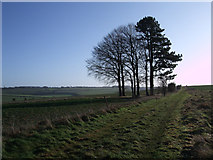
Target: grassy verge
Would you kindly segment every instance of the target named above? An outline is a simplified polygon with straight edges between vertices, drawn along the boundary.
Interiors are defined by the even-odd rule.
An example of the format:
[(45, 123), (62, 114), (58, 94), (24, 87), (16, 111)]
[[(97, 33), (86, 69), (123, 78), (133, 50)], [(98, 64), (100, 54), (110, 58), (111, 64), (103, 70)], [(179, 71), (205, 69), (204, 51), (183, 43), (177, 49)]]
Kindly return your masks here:
[(184, 105), (181, 109), (181, 115), (182, 133), (181, 137), (183, 138), (182, 142), (184, 145), (182, 152), (182, 156), (188, 158), (196, 158), (205, 159), (209, 158), (212, 159), (213, 157), (213, 141), (212, 134), (213, 118), (212, 120), (213, 115), (212, 96), (212, 92), (211, 87), (213, 86), (203, 86), (201, 87), (196, 87), (196, 90), (195, 88), (189, 89), (187, 91), (191, 96), (184, 104)]
[(128, 98), (120, 98), (116, 97), (112, 98), (107, 97), (105, 100), (103, 97), (96, 98), (90, 97), (83, 98), (77, 98), (57, 100), (27, 102), (11, 103), (7, 104), (3, 104), (2, 110), (3, 120), (3, 136), (11, 135), (28, 131), (32, 129), (41, 128), (48, 127), (46, 128), (53, 127), (54, 123), (58, 123), (58, 121), (66, 121), (70, 120), (75, 119), (82, 116), (92, 114), (96, 114), (105, 110), (121, 106), (122, 105), (126, 105), (132, 102), (132, 99)]

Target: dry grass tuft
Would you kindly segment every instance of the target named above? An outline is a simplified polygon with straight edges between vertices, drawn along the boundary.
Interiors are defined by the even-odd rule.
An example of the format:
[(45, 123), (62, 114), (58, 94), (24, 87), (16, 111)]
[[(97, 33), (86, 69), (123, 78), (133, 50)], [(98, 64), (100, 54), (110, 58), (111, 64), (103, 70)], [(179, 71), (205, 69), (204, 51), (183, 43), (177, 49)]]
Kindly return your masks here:
[(46, 118), (45, 120), (38, 123), (37, 128), (40, 129), (50, 129), (54, 128), (51, 120)]

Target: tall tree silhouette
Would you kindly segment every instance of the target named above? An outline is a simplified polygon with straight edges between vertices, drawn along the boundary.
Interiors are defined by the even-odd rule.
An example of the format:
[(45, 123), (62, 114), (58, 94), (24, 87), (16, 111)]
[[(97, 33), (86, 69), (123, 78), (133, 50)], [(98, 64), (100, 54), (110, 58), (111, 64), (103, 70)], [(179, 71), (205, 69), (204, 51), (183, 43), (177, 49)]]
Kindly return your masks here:
[(172, 74), (174, 69), (177, 65), (177, 61), (178, 62), (182, 60), (182, 54), (175, 54), (175, 52), (174, 51), (170, 52), (170, 47), (171, 43), (170, 40), (167, 39), (169, 38), (163, 37), (160, 42), (158, 46), (156, 47), (157, 49), (156, 54), (155, 52), (154, 58), (156, 61), (155, 65), (154, 66), (155, 76), (156, 76), (163, 82), (165, 86), (166, 85), (168, 80), (172, 80), (175, 78), (176, 74)]
[(141, 79), (139, 73), (140, 75), (140, 70), (143, 69), (143, 55), (144, 49), (143, 45), (141, 45), (142, 43), (137, 40), (137, 33), (135, 29), (135, 25), (133, 24), (129, 24), (126, 26), (121, 26), (120, 28), (120, 32), (123, 37), (125, 44), (125, 52), (124, 57), (125, 55), (125, 61), (124, 65), (129, 76), (130, 82), (131, 82), (132, 94), (133, 97), (138, 96), (140, 96), (140, 87)]
[(118, 83), (119, 93), (120, 96), (124, 96), (125, 94), (124, 74), (123, 57), (124, 52), (123, 49), (125, 47), (121, 46), (125, 43), (122, 42), (122, 38), (119, 33), (117, 29), (114, 29), (113, 31), (103, 38), (102, 42), (101, 42), (95, 47), (94, 48), (92, 52), (92, 58), (86, 61), (87, 63), (87, 68), (89, 72), (89, 75), (93, 75), (97, 78), (102, 81), (104, 81), (107, 83), (113, 83), (117, 82)]
[(175, 75), (170, 75), (173, 71), (173, 69), (177, 66), (176, 62), (183, 60), (181, 59), (182, 55), (178, 54), (177, 56), (174, 52), (169, 52), (171, 43), (165, 36), (165, 34), (163, 34), (164, 29), (161, 28), (159, 23), (155, 19), (155, 18), (149, 16), (144, 18), (138, 22), (136, 26), (136, 30), (140, 33), (141, 37), (140, 39), (144, 41), (145, 41), (145, 45), (148, 52), (148, 54), (146, 58), (149, 63), (150, 71), (150, 77), (149, 75), (150, 81), (150, 95), (154, 95), (154, 77), (162, 78), (170, 80), (174, 79)]
[[(148, 51), (144, 49), (147, 48), (147, 42), (142, 35), (138, 34), (140, 35), (137, 35), (137, 41), (141, 44), (139, 45), (143, 48), (143, 52), (142, 56), (143, 55), (141, 58), (143, 59), (144, 65), (143, 63), (143, 68), (145, 71), (144, 75), (146, 76), (142, 79), (145, 79), (145, 84), (146, 96), (149, 96), (148, 87), (148, 76), (149, 78), (148, 74), (149, 70), (148, 68), (149, 56), (149, 52), (146, 52)], [(136, 30), (138, 31), (137, 27)]]
[(103, 39), (93, 50), (92, 54), (92, 58), (86, 61), (88, 70), (89, 71), (89, 75), (93, 75), (100, 80), (109, 83), (116, 82), (118, 83), (119, 93), (120, 96), (125, 96), (125, 82), (129, 80), (131, 84), (132, 94), (133, 97), (140, 96), (140, 84), (141, 80), (139, 73), (142, 68), (143, 70), (143, 58), (142, 53), (144, 49), (140, 42), (137, 40), (135, 26), (132, 24), (125, 26), (120, 26), (107, 35)]

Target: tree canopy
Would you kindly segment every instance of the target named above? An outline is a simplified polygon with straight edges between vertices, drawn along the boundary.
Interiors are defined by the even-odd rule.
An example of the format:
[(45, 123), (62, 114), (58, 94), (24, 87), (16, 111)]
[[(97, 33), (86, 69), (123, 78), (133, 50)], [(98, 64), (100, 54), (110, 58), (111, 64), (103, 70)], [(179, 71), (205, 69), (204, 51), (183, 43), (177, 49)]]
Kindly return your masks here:
[(97, 46), (93, 48), (92, 54), (92, 58), (87, 60), (87, 67), (89, 74), (94, 76), (101, 81), (103, 81), (109, 84), (112, 83), (117, 83), (119, 90), (119, 96), (125, 96), (125, 84), (130, 83), (133, 97), (140, 96), (140, 85), (145, 82), (146, 88), (146, 95), (149, 95), (148, 90), (148, 81), (149, 79), (150, 91), (150, 95), (154, 95), (154, 78), (164, 80), (164, 84), (168, 80), (173, 80), (176, 75), (172, 74), (174, 69), (177, 65), (177, 61), (178, 62), (182, 60), (182, 54), (177, 54), (173, 51), (170, 51), (171, 47), (171, 43), (169, 39), (168, 39), (163, 32), (165, 30), (161, 28), (159, 23), (152, 17), (145, 17), (135, 24), (131, 24), (120, 26), (105, 36), (101, 42), (97, 44)]

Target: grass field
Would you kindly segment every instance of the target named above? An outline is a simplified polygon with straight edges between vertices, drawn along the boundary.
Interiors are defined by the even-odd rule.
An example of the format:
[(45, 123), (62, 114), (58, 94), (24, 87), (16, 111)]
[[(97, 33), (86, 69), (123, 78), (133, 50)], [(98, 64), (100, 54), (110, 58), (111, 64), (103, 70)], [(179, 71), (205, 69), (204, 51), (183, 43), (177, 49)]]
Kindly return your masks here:
[(43, 123), (47, 125), (43, 127), (49, 127), (53, 122), (56, 123), (59, 121), (67, 119), (71, 119), (78, 116), (82, 116), (88, 114), (94, 114), (101, 111), (114, 106), (115, 105), (124, 105), (132, 100), (129, 98), (108, 98), (104, 99), (103, 97), (99, 98), (94, 98), (88, 97), (86, 98), (67, 99), (63, 100), (56, 100), (29, 102), (30, 103), (25, 102), (15, 103), (4, 104), (2, 109), (3, 121), (3, 135), (11, 134), (16, 133), (27, 130), (31, 128), (35, 128)]
[(202, 90), (212, 90), (213, 88), (213, 86), (211, 85), (198, 85), (196, 86), (189, 86), (189, 88), (192, 88)]
[(67, 97), (67, 98), (71, 97), (82, 96), (92, 96), (103, 95), (107, 95), (112, 94), (110, 95), (115, 95), (118, 93), (118, 89), (117, 88), (105, 87), (107, 88), (102, 87), (86, 88), (84, 87), (80, 88), (33, 88), (27, 87), (29, 88), (3, 88), (2, 91), (2, 97), (3, 103), (13, 102), (14, 97), (16, 102), (25, 101), (25, 99), (29, 101), (30, 100), (37, 100), (41, 99), (43, 100), (53, 98), (62, 98)]
[[(85, 108), (85, 112), (90, 110), (92, 106), (94, 110), (100, 108), (99, 112), (94, 112), (90, 114), (79, 115), (76, 120), (65, 116), (59, 123), (53, 124), (50, 118), (45, 118), (47, 119), (38, 125), (42, 128), (34, 128), (28, 133), (3, 136), (3, 158), (67, 158), (71, 159), (106, 158), (106, 159), (113, 158), (123, 159), (144, 158), (180, 159), (183, 158), (213, 158), (213, 142), (211, 134), (212, 124), (212, 101), (211, 96), (212, 94), (211, 87), (205, 89), (201, 88), (192, 88), (188, 87), (176, 93), (170, 94), (165, 97), (148, 97), (143, 97), (136, 100), (132, 100), (128, 98), (118, 99), (120, 98), (108, 98), (107, 102), (99, 98), (84, 98), (84, 101), (79, 101), (79, 99), (72, 101), (68, 99), (67, 102), (60, 101), (56, 101), (58, 104), (54, 106), (50, 100), (44, 107), (41, 102), (36, 102), (29, 107), (21, 107), (23, 103), (17, 104), (17, 106), (3, 106), (3, 117), (5, 117), (5, 113), (13, 114), (17, 111), (17, 115), (24, 113), (18, 118), (25, 117), (27, 114), (37, 112), (45, 115), (57, 113), (71, 109), (76, 110)], [(3, 132), (4, 130), (4, 123), (8, 121), (3, 121)], [(37, 116), (37, 120), (43, 116)], [(70, 105), (64, 104), (69, 102)], [(102, 104), (105, 107), (101, 108)], [(11, 119), (8, 116), (7, 120)]]
[[(132, 101), (130, 97), (119, 98), (116, 94), (117, 90), (116, 88), (12, 88), (3, 90), (3, 99), (4, 103), (2, 108), (3, 122), (4, 129), (3, 130), (3, 135), (8, 135), (25, 132), (31, 129), (41, 127), (40, 123), (47, 127), (52, 126), (52, 123), (56, 123), (65, 119), (71, 119), (88, 114), (96, 114), (97, 112), (101, 112), (107, 108), (124, 105)], [(21, 97), (21, 100), (11, 101), (11, 99), (7, 100), (9, 101), (4, 100), (5, 93), (12, 97), (17, 96)], [(74, 96), (64, 97), (65, 90), (70, 93), (72, 92), (75, 96)], [(24, 100), (24, 97), (29, 94), (35, 99)], [(52, 93), (51, 98), (46, 95)], [(45, 95), (46, 98), (40, 97)], [(76, 95), (80, 95), (81, 92), (81, 96), (76, 96)], [(105, 95), (106, 99), (103, 99)], [(37, 99), (34, 98), (37, 96)]]

